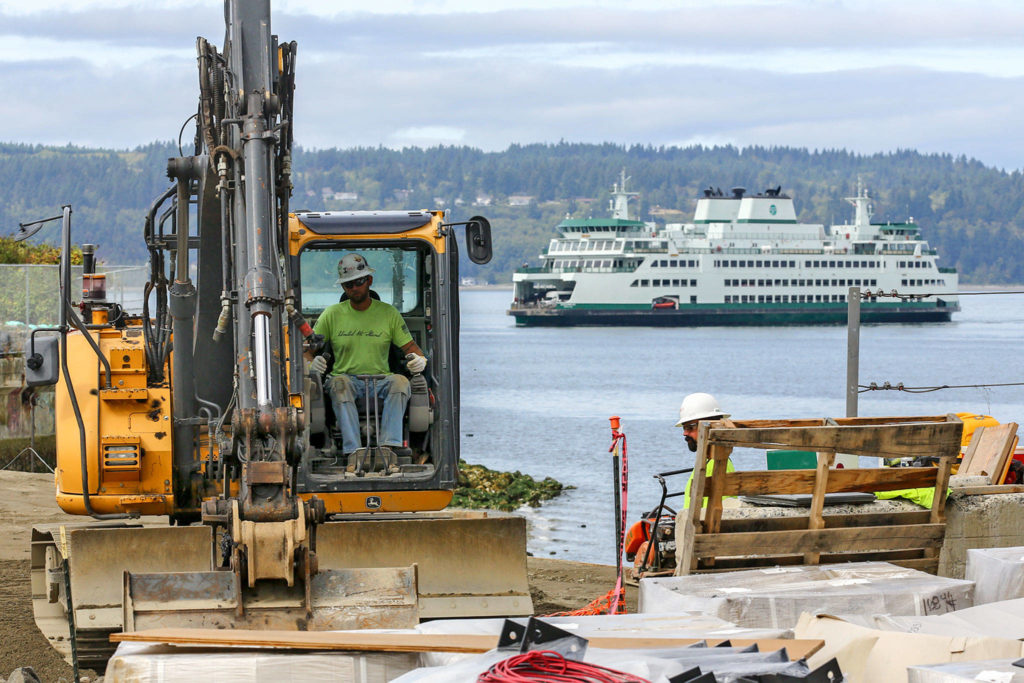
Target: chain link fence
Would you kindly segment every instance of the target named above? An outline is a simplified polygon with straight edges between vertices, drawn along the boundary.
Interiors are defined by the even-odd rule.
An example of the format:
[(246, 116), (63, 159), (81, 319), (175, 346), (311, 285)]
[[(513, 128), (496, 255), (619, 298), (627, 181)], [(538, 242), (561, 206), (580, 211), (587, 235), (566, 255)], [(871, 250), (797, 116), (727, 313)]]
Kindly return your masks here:
[[(4, 327), (19, 326), (35, 327), (56, 325), (59, 318), (59, 267), (55, 265), (5, 264), (0, 266), (0, 322)], [(147, 266), (109, 266), (99, 265), (96, 271), (106, 274), (107, 300), (118, 303), (129, 313), (139, 313), (142, 309), (144, 287), (150, 271)], [(73, 266), (72, 271), (72, 287), (76, 300), (81, 298), (82, 266)]]
[[(44, 387), (33, 390), (25, 387), (23, 354), (32, 328), (57, 326), (59, 319), (59, 267), (55, 265), (0, 264), (0, 403), (6, 404), (0, 410), (0, 466), (34, 466), (41, 450), (50, 461), (54, 432), (53, 387)], [(147, 266), (100, 266), (96, 270), (106, 274), (107, 300), (120, 304), (128, 313), (141, 313), (145, 286), (149, 273)], [(82, 288), (82, 266), (72, 269), (73, 300), (80, 300)], [(17, 463), (11, 459), (14, 453), (18, 453)]]

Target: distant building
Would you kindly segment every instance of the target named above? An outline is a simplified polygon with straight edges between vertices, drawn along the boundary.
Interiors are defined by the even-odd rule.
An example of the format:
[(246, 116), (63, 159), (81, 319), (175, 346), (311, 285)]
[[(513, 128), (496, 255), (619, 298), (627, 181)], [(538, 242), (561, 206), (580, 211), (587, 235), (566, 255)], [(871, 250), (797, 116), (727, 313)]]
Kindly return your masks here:
[(433, 205), (438, 208), (442, 208), (447, 205), (447, 201), (440, 197), (433, 197)]
[(354, 202), (358, 201), (359, 197), (358, 193), (354, 192), (337, 192), (333, 194), (333, 200), (341, 202)]
[(474, 203), (478, 206), (490, 206), (492, 202), (492, 198), (491, 195), (485, 194), (480, 194), (479, 196), (478, 194)]
[(534, 200), (534, 196), (526, 195), (510, 195), (508, 198), (508, 206), (527, 206)]
[(322, 197), (330, 197), (335, 193), (331, 187), (322, 187), (320, 192)]
[(466, 203), (465, 200), (460, 197), (453, 202), (457, 206), (462, 206)]
[(398, 189), (393, 192), (395, 199), (401, 202), (405, 202), (408, 201), (413, 192), (411, 189)]

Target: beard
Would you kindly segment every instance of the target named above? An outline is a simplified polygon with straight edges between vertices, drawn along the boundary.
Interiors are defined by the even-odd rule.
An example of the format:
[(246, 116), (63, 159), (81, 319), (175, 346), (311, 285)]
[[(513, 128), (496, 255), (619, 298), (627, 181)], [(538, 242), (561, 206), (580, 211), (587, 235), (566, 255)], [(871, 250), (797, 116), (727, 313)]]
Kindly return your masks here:
[(692, 452), (696, 452), (697, 448), (697, 444), (696, 440), (689, 436), (684, 436), (688, 449)]

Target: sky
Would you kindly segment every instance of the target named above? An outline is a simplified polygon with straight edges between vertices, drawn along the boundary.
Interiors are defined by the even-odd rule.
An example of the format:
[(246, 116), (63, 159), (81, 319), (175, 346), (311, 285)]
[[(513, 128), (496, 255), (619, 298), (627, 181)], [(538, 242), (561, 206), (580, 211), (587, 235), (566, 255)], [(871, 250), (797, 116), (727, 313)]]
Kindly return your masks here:
[[(465, 145), (499, 151), (513, 143), (598, 142), (659, 145), (752, 145), (844, 149), (867, 154), (905, 149), (965, 156), (1008, 170), (1024, 168), (1024, 5), (1020, 0), (727, 0), (698, 2), (687, 0), (377, 0), (372, 1), (275, 0), (271, 29), (284, 40), (298, 42), (295, 140), (304, 147)], [(0, 0), (0, 141), (123, 148), (175, 138), (198, 101), (194, 38), (201, 35), (220, 47), (224, 34), (221, 2), (179, 0)]]

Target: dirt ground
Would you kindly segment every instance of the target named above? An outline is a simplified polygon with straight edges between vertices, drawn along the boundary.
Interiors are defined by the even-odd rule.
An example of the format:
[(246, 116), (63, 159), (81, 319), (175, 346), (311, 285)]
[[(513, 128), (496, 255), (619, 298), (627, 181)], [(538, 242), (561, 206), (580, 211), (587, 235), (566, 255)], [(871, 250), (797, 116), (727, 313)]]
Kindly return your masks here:
[[(82, 522), (81, 518), (65, 515), (54, 502), (53, 475), (0, 471), (0, 682), (18, 666), (31, 666), (44, 683), (72, 680), (72, 669), (51, 647), (35, 626), (32, 614), (30, 581), (30, 536), (33, 523)], [(536, 614), (542, 614), (577, 609), (604, 595), (615, 585), (615, 567), (541, 558), (528, 558), (528, 565), (531, 590)], [(627, 586), (627, 606), (630, 611), (636, 610), (636, 590)]]

